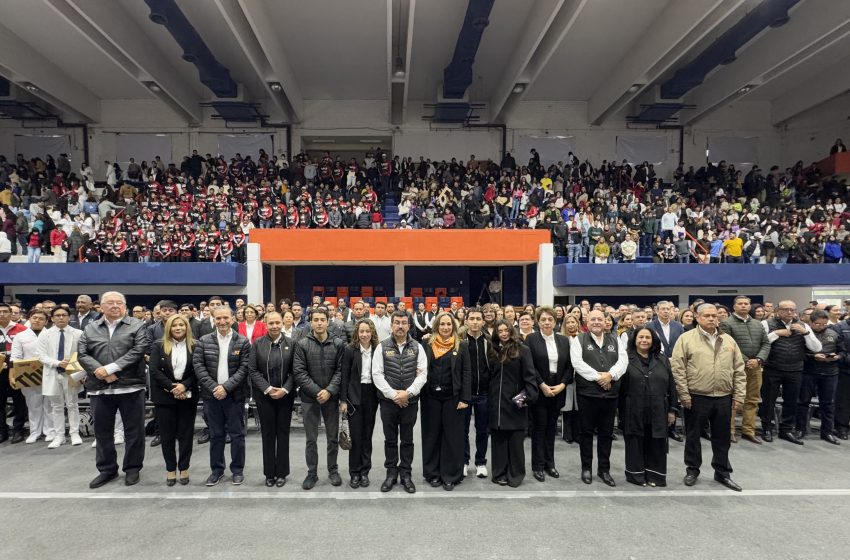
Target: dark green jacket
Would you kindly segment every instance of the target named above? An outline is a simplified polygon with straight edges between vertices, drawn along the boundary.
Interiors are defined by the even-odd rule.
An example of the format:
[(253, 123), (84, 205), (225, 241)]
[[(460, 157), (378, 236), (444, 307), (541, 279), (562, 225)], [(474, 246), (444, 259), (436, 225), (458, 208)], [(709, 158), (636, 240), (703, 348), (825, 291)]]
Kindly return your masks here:
[(729, 334), (737, 343), (745, 360), (756, 358), (766, 361), (771, 347), (769, 342), (763, 325), (761, 322), (751, 318), (745, 321), (741, 320), (738, 316), (733, 313), (719, 325), (722, 332)]

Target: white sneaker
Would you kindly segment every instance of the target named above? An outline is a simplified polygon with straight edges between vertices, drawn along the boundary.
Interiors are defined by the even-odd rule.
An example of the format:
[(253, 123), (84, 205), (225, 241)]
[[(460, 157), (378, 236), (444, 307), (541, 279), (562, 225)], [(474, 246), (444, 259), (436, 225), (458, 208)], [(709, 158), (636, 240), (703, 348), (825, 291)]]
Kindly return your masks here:
[(98, 447), (97, 446), (96, 438), (92, 443), (91, 447), (94, 448)]
[(75, 433), (70, 435), (71, 443), (72, 446), (77, 446), (82, 444), (82, 439), (79, 435)]
[(48, 443), (53, 441), (55, 439), (55, 435), (46, 435), (44, 439), (44, 441)]
[(117, 445), (123, 445), (125, 442), (124, 434), (122, 433), (120, 434), (116, 434), (114, 438), (114, 444)]
[(485, 465), (481, 465), (476, 467), (476, 476), (479, 478), (486, 478), (488, 475), (488, 471), (486, 466)]
[(57, 437), (53, 439), (48, 446), (48, 449), (54, 449), (60, 447), (64, 442), (64, 437), (61, 438)]
[(25, 443), (28, 444), (34, 444), (39, 438), (40, 434), (36, 433), (32, 434), (31, 434), (26, 438)]
[(467, 463), (464, 467), (463, 475), (464, 477), (469, 476), (472, 474), (472, 469), (474, 468), (469, 465)]

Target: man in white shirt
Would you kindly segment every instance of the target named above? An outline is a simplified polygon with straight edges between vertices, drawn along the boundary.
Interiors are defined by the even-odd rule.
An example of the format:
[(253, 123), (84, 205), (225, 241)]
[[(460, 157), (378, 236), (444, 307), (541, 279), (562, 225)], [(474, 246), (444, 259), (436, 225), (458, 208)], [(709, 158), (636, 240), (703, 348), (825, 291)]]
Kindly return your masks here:
[(383, 302), (377, 302), (375, 305), (375, 315), (369, 317), (376, 329), (379, 342), (389, 338), (391, 334), (391, 322), (389, 317), (386, 313), (387, 305)]
[(597, 433), (597, 446), (598, 476), (606, 484), (612, 487), (616, 485), (610, 474), (610, 455), (620, 378), (625, 374), (628, 364), (626, 348), (619, 342), (615, 334), (604, 332), (605, 318), (603, 311), (593, 310), (588, 315), (588, 332), (579, 334), (571, 340), (570, 358), (576, 374), (576, 388), (581, 434), (579, 439), (582, 468), (581, 477), (586, 484), (592, 483), (593, 437)]

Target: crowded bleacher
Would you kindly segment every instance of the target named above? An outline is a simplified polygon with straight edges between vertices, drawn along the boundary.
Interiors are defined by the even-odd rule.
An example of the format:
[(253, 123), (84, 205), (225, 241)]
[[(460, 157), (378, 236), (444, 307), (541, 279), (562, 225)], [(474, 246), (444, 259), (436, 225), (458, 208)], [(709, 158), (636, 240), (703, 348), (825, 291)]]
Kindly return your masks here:
[(698, 168), (680, 166), (666, 182), (649, 163), (583, 162), (571, 152), (564, 161), (545, 166), (533, 148), (526, 163), (507, 153), (500, 162), (452, 158), (451, 162), (391, 155), (372, 148), (361, 161), (346, 161), (327, 152), (316, 160), (303, 151), (290, 162), (261, 150), (257, 156), (203, 157), (195, 151), (178, 166), (157, 156), (149, 162), (131, 159), (125, 171), (118, 163), (104, 162), (106, 182), (97, 182), (87, 162), (74, 171), (66, 154), (26, 160), (20, 153), (13, 162), (0, 156), (0, 263), (25, 254), (28, 262), (39, 262), (43, 254), (68, 262), (246, 262), (246, 244), (253, 228), (449, 229), (549, 228), (557, 254), (569, 262), (744, 263), (838, 263), (850, 260), (846, 179), (824, 176), (815, 164), (742, 170), (723, 161)]

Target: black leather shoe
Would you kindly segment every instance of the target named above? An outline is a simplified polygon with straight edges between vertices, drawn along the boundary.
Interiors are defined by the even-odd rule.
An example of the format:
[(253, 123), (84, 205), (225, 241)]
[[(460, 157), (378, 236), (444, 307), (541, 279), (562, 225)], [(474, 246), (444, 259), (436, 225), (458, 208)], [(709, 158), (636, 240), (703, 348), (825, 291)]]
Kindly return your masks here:
[(443, 483), (443, 489), (446, 491), (451, 491), (454, 489), (455, 485), (454, 483)]
[(240, 485), (244, 483), (244, 475), (242, 474), (233, 474), (231, 478), (233, 480), (231, 480), (233, 485)]
[(270, 488), (275, 486), (276, 480), (274, 477), (267, 477), (265, 480), (265, 486)]
[(222, 480), (224, 476), (223, 474), (211, 473), (205, 483), (206, 487), (211, 487), (216, 485)]
[(382, 484), (380, 488), (381, 492), (387, 492), (391, 491), (394, 486), (397, 482), (397, 479), (388, 477)]
[(679, 434), (677, 430), (674, 428), (668, 430), (668, 434), (669, 438), (675, 441), (679, 442), (683, 442), (684, 440), (683, 436)]
[(363, 474), (365, 475), (361, 475), (360, 480), (360, 487), (369, 487), (370, 483), (370, 481), (368, 475)]
[(689, 473), (687, 473), (684, 478), (683, 481), (686, 486), (693, 486), (696, 484), (698, 476), (697, 474)]
[(592, 472), (589, 470), (582, 470), (581, 473), (581, 479), (583, 483), (587, 484), (591, 484), (593, 479)]
[(719, 475), (715, 474), (714, 480), (725, 486), (731, 490), (738, 492), (742, 492), (742, 488), (729, 477), (723, 477)]
[(138, 483), (140, 479), (139, 473), (136, 471), (131, 472), (127, 472), (125, 475), (125, 486), (132, 486)]
[(150, 446), (151, 447), (156, 447), (161, 445), (161, 436), (158, 434), (156, 434), (151, 441)]
[(543, 471), (533, 471), (533, 477), (539, 482), (544, 482), (545, 480), (545, 475)]
[(359, 488), (361, 483), (361, 479), (360, 475), (352, 475), (349, 484), (349, 486), (353, 489)]
[(793, 433), (793, 435), (797, 438), (801, 440), (804, 439), (805, 435), (806, 435), (803, 431), (799, 430), (795, 430)]
[(16, 444), (21, 442), (25, 440), (24, 434), (20, 432), (15, 432), (12, 436), (10, 440), (10, 444)]
[(414, 484), (411, 479), (407, 478), (401, 478), (401, 485), (407, 493), (412, 494), (416, 492), (416, 488)]
[(315, 486), (318, 481), (318, 477), (314, 474), (308, 474), (304, 480), (302, 484), (302, 489), (306, 490), (310, 490), (315, 487)]
[(558, 470), (556, 468), (552, 467), (553, 468), (549, 468), (545, 469), (545, 472), (550, 476), (557, 479), (560, 475)]
[(797, 445), (804, 445), (804, 442), (800, 439), (792, 432), (782, 432), (779, 434), (779, 438), (787, 441)]
[(98, 488), (118, 478), (118, 474), (116, 473), (106, 474), (108, 473), (101, 473), (90, 482), (89, 488), (94, 489)]
[(342, 480), (338, 472), (331, 472), (333, 473), (329, 473), (329, 480), (331, 484), (331, 485), (336, 487), (341, 486), (342, 482)]
[(287, 481), (286, 477), (278, 477), (275, 482), (275, 486), (279, 488), (283, 487), (286, 483)]
[(210, 435), (208, 430), (202, 430), (197, 439), (197, 443), (200, 444), (198, 445), (208, 443), (210, 438)]
[(604, 483), (610, 487), (615, 487), (616, 485), (615, 481), (611, 476), (609, 472), (598, 472), (597, 475)]
[(442, 481), (437, 477), (433, 477), (427, 480), (430, 486), (435, 488), (440, 486), (442, 485)]
[(840, 443), (836, 437), (835, 435), (831, 434), (821, 435), (821, 439), (831, 444), (836, 445), (840, 445)]
[(182, 485), (188, 485), (190, 481), (190, 478), (188, 474), (188, 470), (187, 472), (186, 470), (187, 474), (184, 478), (183, 476), (178, 477), (178, 482)]
[(177, 478), (175, 477), (173, 478), (167, 478), (166, 483), (166, 484), (168, 487), (172, 487), (176, 485), (177, 481)]
[[(840, 439), (844, 440), (848, 440), (848, 437), (850, 437), (850, 433), (847, 428), (842, 427), (838, 427), (835, 432), (835, 435)], [(0, 442), (2, 442), (2, 439), (0, 439)]]
[(772, 430), (764, 430), (763, 433), (762, 438), (763, 442), (769, 443), (773, 442), (774, 439)]

